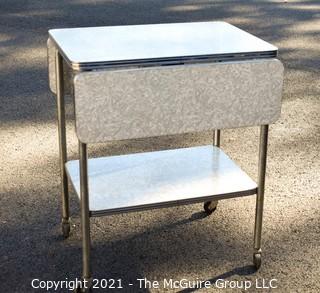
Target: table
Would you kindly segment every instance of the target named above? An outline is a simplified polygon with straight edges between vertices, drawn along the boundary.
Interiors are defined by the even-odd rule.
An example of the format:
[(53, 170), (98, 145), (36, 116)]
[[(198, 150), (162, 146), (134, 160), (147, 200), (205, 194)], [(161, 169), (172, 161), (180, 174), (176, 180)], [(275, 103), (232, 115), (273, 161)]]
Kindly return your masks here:
[[(218, 200), (256, 194), (256, 214), (255, 218), (253, 262), (257, 270), (261, 264), (261, 234), (267, 152), (268, 126), (279, 118), (281, 109), (281, 96), (283, 77), (283, 65), (277, 58), (277, 48), (266, 42), (236, 27), (224, 22), (200, 22), (196, 23), (185, 23), (55, 29), (49, 31), (48, 51), (49, 86), (57, 98), (62, 202), (62, 232), (66, 238), (70, 234), (68, 180), (72, 184), (80, 200), (83, 256), (83, 280), (91, 280), (90, 257), (90, 217), (200, 202), (204, 202), (204, 210), (209, 215), (216, 209)], [(213, 130), (213, 145), (202, 146), (135, 154), (88, 159), (87, 144), (92, 143), (202, 131)], [(243, 127), (260, 126), (259, 168), (257, 184), (220, 149), (221, 129)], [(69, 94), (74, 98), (75, 129), (79, 142), (79, 160), (67, 161), (64, 97)]]

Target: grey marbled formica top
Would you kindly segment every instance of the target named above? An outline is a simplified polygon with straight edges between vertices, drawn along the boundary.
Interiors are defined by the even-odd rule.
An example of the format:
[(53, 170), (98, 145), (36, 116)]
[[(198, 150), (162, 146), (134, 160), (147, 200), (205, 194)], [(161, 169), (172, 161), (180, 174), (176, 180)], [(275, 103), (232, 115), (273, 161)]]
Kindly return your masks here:
[(76, 132), (80, 141), (88, 143), (166, 135), (236, 127), (260, 125), (273, 123), (279, 118), (281, 107), (281, 98), (283, 78), (283, 65), (278, 59), (262, 59), (257, 60), (221, 63), (156, 67), (136, 69), (126, 69), (85, 72), (75, 74), (74, 83), (76, 126)]
[[(49, 38), (47, 41), (47, 45), (48, 71), (49, 83), (49, 87), (52, 93), (56, 94), (56, 79), (55, 66), (56, 52), (57, 50), (52, 40)], [(67, 95), (71, 94), (71, 80), (72, 72), (68, 64), (64, 61), (63, 60), (64, 74), (64, 83), (65, 95)]]

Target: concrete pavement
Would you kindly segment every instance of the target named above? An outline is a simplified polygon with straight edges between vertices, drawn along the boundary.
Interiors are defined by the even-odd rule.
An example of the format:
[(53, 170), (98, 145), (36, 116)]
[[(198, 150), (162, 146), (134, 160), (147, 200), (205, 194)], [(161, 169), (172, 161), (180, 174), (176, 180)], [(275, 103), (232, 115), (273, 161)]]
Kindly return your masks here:
[[(204, 1), (163, 1), (147, 0), (89, 1), (85, 0), (63, 1), (25, 1), (14, 0), (0, 3), (0, 194), (0, 292), (45, 292), (31, 289), (31, 280), (35, 278), (43, 280), (71, 280), (81, 275), (81, 251), (79, 219), (79, 203), (71, 191), (72, 233), (68, 240), (62, 240), (60, 233), (60, 215), (58, 148), (54, 98), (48, 90), (46, 56), (47, 29), (66, 27), (219, 20), (228, 21), (280, 47), (280, 58), (286, 67), (282, 116), (279, 122), (271, 126), (263, 235), (263, 264), (260, 272), (254, 272), (251, 267), (254, 210), (254, 197), (222, 201), (213, 216), (203, 217), (201, 204), (92, 219), (92, 265), (95, 278), (122, 278), (125, 283), (140, 278), (159, 280), (164, 278), (214, 280), (221, 278), (231, 280), (277, 279), (279, 292), (320, 292), (320, 196), (320, 158), (319, 154), (320, 132), (320, 84), (319, 80), (320, 56), (320, 5), (318, 1)], [(211, 132), (179, 136), (100, 145), (90, 148), (90, 155), (118, 154), (211, 143)], [(254, 128), (222, 132), (222, 147), (255, 179), (257, 168), (258, 130)], [(67, 108), (69, 153), (71, 158), (77, 158), (77, 142), (73, 132), (72, 105), (69, 99)], [(138, 290), (137, 284), (122, 292), (158, 292), (155, 290)]]

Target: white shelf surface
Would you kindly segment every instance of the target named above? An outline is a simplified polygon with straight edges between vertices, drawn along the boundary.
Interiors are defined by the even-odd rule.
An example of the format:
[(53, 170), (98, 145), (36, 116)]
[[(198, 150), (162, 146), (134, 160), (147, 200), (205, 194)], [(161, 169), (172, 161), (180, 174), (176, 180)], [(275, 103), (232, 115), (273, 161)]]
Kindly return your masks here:
[[(145, 209), (160, 206), (167, 206), (188, 203), (199, 202), (213, 198), (223, 198), (254, 194), (258, 185), (243, 171), (220, 149), (210, 146), (193, 147), (178, 149), (134, 154), (88, 159), (89, 190), (89, 206), (92, 213), (103, 211), (110, 213), (120, 211)], [(66, 170), (79, 198), (80, 194), (79, 160), (66, 162)]]

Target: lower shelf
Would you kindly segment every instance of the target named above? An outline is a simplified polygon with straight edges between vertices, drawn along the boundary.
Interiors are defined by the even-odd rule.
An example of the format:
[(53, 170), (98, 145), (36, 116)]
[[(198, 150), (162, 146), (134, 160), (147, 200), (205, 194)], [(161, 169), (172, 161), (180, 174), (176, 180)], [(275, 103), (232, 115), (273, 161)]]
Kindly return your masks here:
[[(106, 214), (183, 204), (201, 202), (212, 199), (220, 199), (255, 194), (257, 190), (257, 184), (231, 160), (220, 148), (209, 146), (201, 146), (187, 148), (116, 156), (88, 159), (89, 192), (89, 206), (92, 215)], [(79, 160), (66, 162), (66, 169), (69, 177), (79, 197), (80, 193)]]

